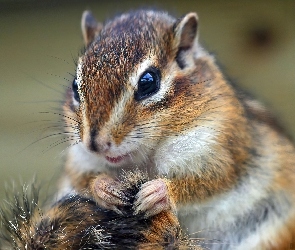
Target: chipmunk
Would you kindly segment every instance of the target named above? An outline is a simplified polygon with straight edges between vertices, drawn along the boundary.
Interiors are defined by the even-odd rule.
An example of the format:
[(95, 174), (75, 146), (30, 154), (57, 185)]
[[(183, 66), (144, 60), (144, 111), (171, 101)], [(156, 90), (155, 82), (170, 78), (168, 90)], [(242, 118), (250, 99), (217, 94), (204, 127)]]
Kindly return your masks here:
[(60, 193), (82, 192), (86, 188), (91, 189), (98, 205), (120, 214), (129, 200), (122, 191), (120, 180), (123, 171), (135, 169), (147, 171), (150, 179), (138, 192), (134, 204), (134, 214), (143, 213), (146, 219), (169, 209), (176, 212), (182, 226), (190, 234), (220, 241), (208, 247), (212, 249), (287, 249), (295, 240), (295, 152), (293, 144), (267, 110), (257, 101), (249, 97), (234, 86), (223, 74), (212, 56), (198, 43), (198, 17), (196, 13), (189, 13), (178, 20), (165, 12), (150, 10), (139, 10), (120, 15), (104, 24), (98, 23), (89, 11), (83, 12), (82, 30), (86, 51), (79, 59), (71, 90), (67, 92), (64, 107), (65, 127), (72, 143), (68, 151), (64, 175), (61, 181)]
[[(196, 245), (199, 240), (188, 240), (182, 233), (177, 219), (174, 212), (170, 210), (164, 211), (154, 216), (147, 218), (139, 214), (134, 216), (132, 205), (124, 206), (124, 214), (120, 215), (113, 211), (104, 209), (98, 206), (96, 202), (91, 197), (91, 190), (84, 190), (85, 194), (66, 195), (53, 204), (46, 208), (39, 199), (39, 191), (33, 184), (30, 188), (26, 187), (22, 191), (15, 194), (9, 193), (7, 206), (0, 209), (2, 225), (0, 233), (0, 249), (34, 250), (39, 249), (72, 249), (70, 250), (94, 249), (179, 249), (183, 247), (198, 250), (202, 249)], [(147, 181), (147, 177), (142, 173), (138, 171), (125, 174), (122, 180), (122, 187), (131, 204), (140, 187)]]

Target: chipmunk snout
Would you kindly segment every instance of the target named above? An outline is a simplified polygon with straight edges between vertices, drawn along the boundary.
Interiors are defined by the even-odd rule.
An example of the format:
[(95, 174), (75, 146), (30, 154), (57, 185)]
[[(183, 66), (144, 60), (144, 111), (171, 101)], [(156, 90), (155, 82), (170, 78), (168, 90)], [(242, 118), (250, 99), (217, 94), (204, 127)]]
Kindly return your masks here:
[(88, 144), (88, 148), (92, 151), (98, 153), (106, 152), (111, 148), (112, 144), (112, 143), (108, 135), (104, 133), (100, 133), (99, 135), (96, 129), (92, 129), (90, 133), (90, 139)]

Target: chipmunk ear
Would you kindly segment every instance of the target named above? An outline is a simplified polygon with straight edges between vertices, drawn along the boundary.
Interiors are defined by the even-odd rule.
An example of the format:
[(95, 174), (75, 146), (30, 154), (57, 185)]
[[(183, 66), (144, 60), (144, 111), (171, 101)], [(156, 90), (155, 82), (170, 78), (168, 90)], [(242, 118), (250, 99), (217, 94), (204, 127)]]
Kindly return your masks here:
[(87, 46), (91, 43), (101, 30), (103, 26), (102, 24), (97, 22), (90, 11), (84, 11), (82, 15), (81, 25), (82, 33), (85, 45)]
[(175, 23), (174, 28), (174, 33), (175, 41), (174, 45), (177, 51), (176, 58), (176, 60), (180, 68), (184, 68), (191, 63), (194, 57), (194, 50), (197, 44), (198, 38), (198, 17), (196, 13), (189, 13)]

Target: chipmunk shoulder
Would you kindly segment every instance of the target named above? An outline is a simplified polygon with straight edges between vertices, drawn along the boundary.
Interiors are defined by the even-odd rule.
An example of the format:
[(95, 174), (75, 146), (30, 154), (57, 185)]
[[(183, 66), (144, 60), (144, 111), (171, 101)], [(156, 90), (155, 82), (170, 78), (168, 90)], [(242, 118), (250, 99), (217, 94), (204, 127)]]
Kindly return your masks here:
[(240, 93), (224, 76), (212, 56), (198, 43), (198, 29), (199, 23), (197, 14), (191, 13), (177, 19), (164, 12), (149, 10), (141, 10), (122, 14), (103, 24), (97, 23), (90, 12), (84, 12), (82, 19), (82, 31), (86, 47), (85, 53), (79, 58), (75, 78), (72, 85), (72, 89), (68, 91), (64, 107), (66, 130), (75, 140), (69, 148), (65, 172), (61, 185), (61, 192), (79, 191), (86, 187), (90, 187), (96, 195), (96, 201), (101, 206), (118, 212), (127, 202), (118, 184), (122, 171), (138, 168), (148, 172), (152, 180), (143, 185), (134, 204), (136, 213), (144, 212), (147, 217), (171, 208), (175, 209), (183, 227), (188, 229), (189, 233), (199, 232), (202, 237), (221, 239), (221, 244), (213, 244), (212, 249), (281, 249), (291, 244), (295, 230), (295, 152), (293, 144), (285, 135), (265, 108), (258, 102)]

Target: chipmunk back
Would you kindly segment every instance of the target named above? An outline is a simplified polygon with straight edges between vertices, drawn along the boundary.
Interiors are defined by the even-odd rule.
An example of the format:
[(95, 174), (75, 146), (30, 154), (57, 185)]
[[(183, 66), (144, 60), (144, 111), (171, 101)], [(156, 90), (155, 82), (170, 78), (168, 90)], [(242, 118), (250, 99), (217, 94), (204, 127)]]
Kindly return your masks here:
[(198, 237), (220, 240), (220, 244), (215, 243), (210, 249), (287, 249), (295, 237), (295, 152), (294, 145), (285, 135), (267, 110), (258, 102), (248, 97), (238, 90), (226, 79), (210, 54), (198, 42), (198, 16), (192, 12), (177, 20), (166, 13), (152, 10), (141, 10), (123, 14), (103, 24), (97, 23), (89, 12), (84, 12), (82, 20), (82, 28), (86, 49), (84, 54), (79, 58), (75, 77), (71, 90), (67, 91), (66, 101), (64, 106), (66, 130), (75, 140), (69, 149), (64, 177), (61, 182), (60, 193), (79, 192), (85, 188), (90, 188), (95, 194), (95, 200), (101, 206), (115, 211), (119, 213), (126, 200), (117, 181), (125, 170), (138, 168), (148, 172), (152, 180), (143, 185), (134, 202), (135, 214), (142, 212), (148, 217), (169, 209), (175, 210), (182, 225), (190, 234), (197, 233)]

